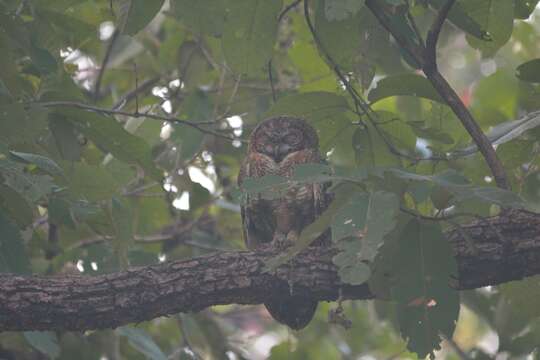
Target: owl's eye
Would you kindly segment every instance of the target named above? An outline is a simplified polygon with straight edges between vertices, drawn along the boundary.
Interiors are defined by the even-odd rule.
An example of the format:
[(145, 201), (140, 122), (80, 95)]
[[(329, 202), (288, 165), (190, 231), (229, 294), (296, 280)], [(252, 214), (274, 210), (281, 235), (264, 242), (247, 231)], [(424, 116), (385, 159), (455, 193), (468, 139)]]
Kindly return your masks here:
[(298, 144), (301, 140), (301, 135), (296, 132), (294, 132), (287, 135), (286, 135), (285, 139), (284, 139), (287, 144), (294, 145)]

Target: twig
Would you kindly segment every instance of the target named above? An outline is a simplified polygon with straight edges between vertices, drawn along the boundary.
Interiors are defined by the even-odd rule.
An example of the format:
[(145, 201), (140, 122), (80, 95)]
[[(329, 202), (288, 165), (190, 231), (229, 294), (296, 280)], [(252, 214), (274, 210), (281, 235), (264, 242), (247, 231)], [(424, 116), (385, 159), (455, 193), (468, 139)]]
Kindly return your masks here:
[(196, 129), (203, 133), (212, 135), (232, 141), (237, 140), (236, 138), (225, 135), (215, 131), (203, 128), (201, 125), (210, 125), (215, 123), (215, 120), (211, 121), (197, 122), (191, 122), (173, 117), (169, 117), (146, 113), (144, 114), (127, 112), (118, 110), (108, 109), (71, 101), (52, 101), (50, 102), (35, 102), (33, 104), (45, 107), (71, 107), (111, 115), (120, 115), (135, 118), (145, 117), (151, 119), (163, 121), (171, 123), (186, 125)]
[[(138, 75), (137, 66), (136, 62), (133, 62), (133, 66), (135, 75), (135, 89), (138, 88)], [(135, 93), (135, 114), (139, 114), (139, 106), (138, 97), (138, 93)]]
[(106, 67), (112, 53), (112, 50), (120, 32), (116, 27), (112, 35), (109, 43), (98, 74), (95, 85), (94, 90), (93, 98), (95, 103), (99, 97), (99, 93), (102, 80)]
[[(366, 0), (366, 5), (371, 11), (382, 25), (394, 38), (399, 45), (404, 50), (421, 66), (424, 73), (437, 91), (457, 116), (466, 130), (478, 147), (490, 169), (497, 184), (500, 188), (506, 189), (510, 188), (505, 171), (495, 151), (486, 135), (483, 132), (457, 94), (433, 64), (437, 62), (430, 60), (425, 47), (410, 42), (397, 30), (392, 26), (391, 22), (386, 13), (382, 11), (380, 3), (375, 0)], [(430, 45), (432, 49), (436, 44), (436, 40), (441, 27), (454, 0), (449, 0), (439, 13), (432, 27)]]
[(161, 76), (155, 76), (144, 81), (138, 86), (134, 89), (125, 94), (112, 106), (112, 110), (119, 110), (132, 100), (136, 98), (140, 94), (146, 91), (152, 87), (159, 82)]
[(272, 60), (271, 58), (268, 62), (268, 76), (271, 89), (272, 93), (272, 97), (274, 104), (276, 101), (276, 96), (273, 78), (272, 73)]
[(297, 6), (302, 0), (297, 0), (295, 1), (289, 5), (284, 9), (283, 10), (278, 17), (278, 22), (280, 22), (288, 12)]

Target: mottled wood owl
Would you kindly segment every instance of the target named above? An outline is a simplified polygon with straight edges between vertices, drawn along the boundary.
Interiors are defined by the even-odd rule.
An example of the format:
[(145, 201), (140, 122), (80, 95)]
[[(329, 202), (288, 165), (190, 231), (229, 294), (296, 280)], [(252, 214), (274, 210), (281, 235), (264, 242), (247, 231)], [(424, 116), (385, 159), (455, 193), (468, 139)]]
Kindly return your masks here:
[[(328, 206), (328, 197), (326, 193), (327, 184), (310, 184), (292, 185), (283, 192), (283, 196), (276, 199), (266, 199), (259, 196), (249, 196), (241, 210), (245, 241), (248, 248), (255, 249), (258, 245), (271, 242), (279, 246), (294, 242), (303, 229), (317, 218)], [(260, 123), (253, 131), (250, 137), (247, 155), (241, 167), (237, 182), (241, 188), (244, 178), (255, 178), (267, 175), (291, 176), (295, 166), (299, 164), (324, 162), (318, 150), (318, 137), (315, 129), (303, 119), (286, 116), (281, 116), (268, 119)], [(267, 309), (274, 319), (294, 329), (300, 329), (306, 326), (312, 318), (317, 307), (317, 302), (308, 296), (292, 295), (288, 292), (264, 303)], [(329, 243), (329, 233), (325, 233), (315, 242), (320, 245)]]

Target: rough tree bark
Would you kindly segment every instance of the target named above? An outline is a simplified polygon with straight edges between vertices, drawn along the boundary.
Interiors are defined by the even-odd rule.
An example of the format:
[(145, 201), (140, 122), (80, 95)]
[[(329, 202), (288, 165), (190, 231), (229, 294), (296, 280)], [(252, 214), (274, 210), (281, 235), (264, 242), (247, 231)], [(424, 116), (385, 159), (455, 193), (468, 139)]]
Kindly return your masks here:
[[(12, 274), (0, 274), (0, 331), (11, 330), (81, 330), (109, 328), (132, 322), (138, 322), (169, 314), (181, 312), (195, 312), (216, 304), (259, 304), (273, 295), (289, 290), (287, 283), (288, 274), (292, 273), (288, 265), (281, 266), (274, 274), (264, 273), (264, 262), (276, 253), (270, 248), (262, 248), (257, 251), (226, 252), (180, 261), (174, 261), (101, 276), (19, 276)], [(459, 277), (456, 283), (459, 289), (468, 289), (497, 284), (540, 273), (540, 215), (524, 211), (512, 211), (499, 216), (473, 222), (462, 227), (462, 231), (452, 231), (447, 234), (452, 245), (459, 265)], [(372, 296), (366, 286), (350, 286), (340, 283), (336, 269), (330, 260), (335, 250), (315, 248), (295, 258), (294, 265), (293, 289), (297, 292), (309, 291), (312, 296), (322, 301), (337, 300), (340, 288), (344, 297), (354, 299), (366, 299)], [(468, 233), (469, 241), (459, 234)]]

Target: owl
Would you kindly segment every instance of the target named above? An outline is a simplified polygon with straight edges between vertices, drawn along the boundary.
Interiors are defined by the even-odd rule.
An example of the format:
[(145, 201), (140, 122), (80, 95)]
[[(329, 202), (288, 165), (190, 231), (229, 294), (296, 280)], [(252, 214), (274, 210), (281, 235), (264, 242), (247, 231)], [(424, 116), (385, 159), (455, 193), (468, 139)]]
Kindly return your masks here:
[[(282, 192), (282, 196), (276, 199), (266, 199), (256, 195), (250, 195), (241, 210), (245, 242), (248, 248), (255, 249), (260, 244), (271, 243), (281, 247), (295, 242), (303, 229), (314, 221), (327, 207), (329, 198), (325, 191), (329, 184), (314, 183), (292, 185)], [(303, 119), (287, 116), (280, 116), (264, 120), (253, 131), (249, 140), (248, 152), (242, 164), (238, 178), (238, 183), (241, 188), (244, 179), (262, 177), (266, 175), (274, 175), (290, 177), (296, 165), (310, 163), (323, 163), (318, 147), (318, 137), (315, 129)], [(306, 326), (312, 318), (317, 307), (317, 301), (305, 296), (291, 294), (288, 292), (264, 303), (273, 318), (293, 329), (300, 329)], [(315, 241), (318, 245), (326, 245), (329, 241), (328, 231)]]

